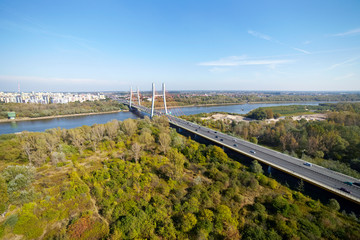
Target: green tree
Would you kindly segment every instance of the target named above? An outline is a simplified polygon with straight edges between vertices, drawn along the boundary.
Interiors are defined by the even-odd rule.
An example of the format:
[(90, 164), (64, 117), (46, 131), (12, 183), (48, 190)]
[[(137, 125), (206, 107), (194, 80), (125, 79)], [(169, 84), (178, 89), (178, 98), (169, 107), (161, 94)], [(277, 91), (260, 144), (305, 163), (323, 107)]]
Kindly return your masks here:
[(162, 133), (160, 133), (159, 138), (160, 150), (165, 153), (166, 153), (170, 146), (171, 140), (171, 138), (169, 134), (164, 132)]
[(182, 216), (182, 219), (181, 230), (185, 232), (189, 232), (196, 224), (197, 223), (197, 219), (194, 214), (190, 213), (186, 213), (186, 214)]
[(133, 119), (129, 119), (131, 118), (124, 120), (122, 124), (122, 126), (124, 130), (125, 133), (129, 136), (131, 136), (136, 132), (137, 128), (137, 122)]
[(339, 211), (340, 209), (340, 205), (336, 199), (330, 199), (328, 205), (329, 208), (334, 211)]
[(253, 160), (251, 165), (250, 168), (251, 171), (257, 174), (261, 174), (263, 173), (263, 169), (261, 165), (262, 164), (259, 164), (257, 160)]
[(250, 140), (250, 142), (255, 143), (253, 144), (258, 144), (258, 139), (255, 137), (251, 137)]
[(219, 205), (216, 210), (215, 221), (215, 230), (218, 234), (222, 235), (226, 235), (226, 232), (229, 227), (237, 227), (238, 223), (232, 216), (231, 210), (228, 206), (224, 205)]
[(3, 177), (2, 178), (0, 174), (0, 214), (1, 214), (5, 211), (6, 211), (8, 203), (8, 196), (7, 189), (7, 185)]
[(154, 138), (151, 134), (151, 130), (147, 129), (149, 131), (144, 131), (142, 130), (140, 135), (139, 137), (139, 141), (143, 146), (145, 150), (152, 150), (154, 147), (155, 142)]
[(131, 148), (133, 155), (133, 157), (136, 163), (138, 163), (138, 161), (140, 157), (142, 147), (139, 143), (135, 142), (136, 143), (133, 143)]

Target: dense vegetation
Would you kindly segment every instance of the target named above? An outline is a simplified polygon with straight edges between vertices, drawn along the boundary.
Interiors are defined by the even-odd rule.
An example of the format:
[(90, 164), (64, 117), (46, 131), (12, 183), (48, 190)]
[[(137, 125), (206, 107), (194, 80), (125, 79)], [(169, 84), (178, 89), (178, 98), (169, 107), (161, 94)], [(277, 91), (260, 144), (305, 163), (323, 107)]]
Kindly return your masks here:
[(208, 96), (204, 94), (173, 94), (171, 99), (173, 105), (186, 105), (221, 104), (241, 103), (256, 102), (296, 102), (319, 101), (360, 101), (360, 94), (326, 94), (320, 95), (312, 94), (284, 94), (280, 93), (276, 94), (271, 93), (267, 94), (266, 93), (252, 94), (245, 94), (225, 93), (223, 94), (212, 94)]
[[(294, 121), (291, 119), (282, 119), (275, 123), (267, 123), (262, 121), (246, 122), (229, 122), (206, 120), (202, 120), (201, 115), (187, 116), (183, 117), (187, 119), (198, 123), (242, 138), (257, 143), (274, 148), (280, 151), (286, 152), (296, 157), (299, 157), (337, 171), (360, 178), (360, 103), (340, 103), (336, 104), (326, 104), (333, 111), (328, 111), (326, 121), (305, 121), (307, 120)], [(273, 109), (270, 108), (260, 110), (266, 112)]]
[(359, 113), (360, 103), (323, 103), (318, 105), (293, 105), (283, 106), (263, 107), (255, 109), (249, 112), (246, 116), (253, 119), (260, 120), (275, 118), (282, 116), (290, 116), (306, 114), (323, 113), (327, 113), (328, 111), (337, 112), (342, 111)]
[(291, 190), (279, 184), (273, 179), (263, 175), (261, 167), (255, 160), (249, 168), (231, 159), (219, 147), (202, 145), (178, 135), (174, 130), (170, 130), (168, 122), (165, 118), (156, 118), (152, 121), (147, 118), (141, 120), (128, 119), (122, 122), (113, 121), (103, 125), (84, 126), (76, 129), (54, 129), (41, 133), (24, 133), (17, 135), (0, 135), (0, 213), (5, 212), (4, 217), (0, 217), (0, 238), (11, 239), (19, 235), (27, 239), (41, 238), (48, 239), (225, 239), (360, 239), (360, 225), (355, 215), (338, 212), (340, 205), (332, 198), (327, 206), (305, 196), (300, 192)]
[(88, 113), (104, 112), (120, 110), (121, 109), (127, 109), (124, 105), (112, 100), (103, 100), (99, 101), (88, 101), (80, 103), (81, 102), (73, 102), (66, 104), (35, 104), (27, 103), (29, 104), (19, 103), (0, 103), (0, 119), (4, 119), (7, 118), (7, 113), (12, 111), (16, 112), (16, 117), (19, 118), (27, 117), (32, 118), (50, 116), (71, 114)]

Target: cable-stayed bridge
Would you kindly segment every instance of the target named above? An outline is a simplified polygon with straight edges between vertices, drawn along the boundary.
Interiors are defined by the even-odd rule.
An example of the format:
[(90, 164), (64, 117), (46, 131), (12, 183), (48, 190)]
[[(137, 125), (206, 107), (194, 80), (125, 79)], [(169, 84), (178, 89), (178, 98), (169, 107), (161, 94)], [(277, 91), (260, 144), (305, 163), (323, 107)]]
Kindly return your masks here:
[[(264, 164), (307, 182), (355, 203), (360, 205), (360, 186), (351, 183), (360, 183), (360, 180), (328, 169), (314, 164), (310, 164), (300, 159), (292, 157), (270, 149), (249, 142), (196, 124), (182, 119), (169, 113), (166, 107), (166, 93), (164, 83), (161, 95), (157, 95), (155, 91), (155, 85), (153, 84), (151, 109), (141, 105), (139, 90), (137, 93), (137, 104), (134, 104), (133, 95), (131, 91), (129, 100), (120, 100), (120, 102), (128, 106), (131, 111), (135, 111), (145, 115), (149, 115), (150, 117), (163, 115), (167, 117), (171, 126), (181, 131), (185, 130), (195, 136), (199, 136), (225, 148), (230, 149), (236, 152), (256, 160)], [(155, 109), (155, 99), (160, 96), (164, 99), (164, 111)]]

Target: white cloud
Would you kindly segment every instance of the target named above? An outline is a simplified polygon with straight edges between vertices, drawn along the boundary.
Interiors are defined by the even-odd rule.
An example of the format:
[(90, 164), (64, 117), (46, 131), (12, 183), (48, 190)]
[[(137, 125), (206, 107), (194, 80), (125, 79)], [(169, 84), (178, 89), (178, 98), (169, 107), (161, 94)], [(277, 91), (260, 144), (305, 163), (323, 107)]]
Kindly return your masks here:
[(340, 66), (356, 61), (358, 58), (357, 56), (356, 58), (352, 58), (342, 62), (331, 65), (328, 69), (329, 70), (331, 70)]
[(360, 34), (360, 28), (356, 28), (358, 29), (353, 29), (346, 32), (339, 33), (332, 35), (334, 36), (341, 37), (346, 36), (350, 36)]
[(268, 35), (258, 32), (252, 30), (248, 30), (248, 33), (253, 36), (259, 38), (276, 43), (284, 46), (289, 47), (295, 50), (306, 54), (310, 54), (311, 53), (307, 51), (302, 49), (292, 47), (276, 39), (275, 39)]
[(333, 80), (340, 81), (338, 80), (343, 80), (351, 78), (355, 76), (355, 74), (351, 73), (341, 76), (338, 77)]
[(271, 37), (265, 34), (260, 33), (255, 31), (249, 30), (248, 29), (248, 33), (256, 37), (266, 40), (271, 41), (272, 39)]
[(211, 72), (216, 73), (226, 72), (229, 71), (229, 68), (218, 67), (215, 67), (208, 70)]
[(297, 48), (293, 48), (294, 50), (307, 54), (311, 54), (311, 53), (305, 50)]
[(247, 58), (244, 56), (229, 56), (231, 57), (222, 58), (218, 60), (214, 61), (208, 62), (199, 63), (198, 65), (205, 66), (237, 66), (237, 62), (238, 64), (239, 60), (241, 60)]
[(232, 57), (228, 58), (223, 58), (219, 60), (199, 63), (198, 65), (203, 66), (224, 67), (224, 66), (231, 67), (239, 66), (252, 65), (270, 65), (273, 67), (275, 66), (273, 65), (284, 64), (292, 62), (293, 62), (293, 60), (285, 59), (267, 59), (253, 60), (247, 59), (243, 57)]

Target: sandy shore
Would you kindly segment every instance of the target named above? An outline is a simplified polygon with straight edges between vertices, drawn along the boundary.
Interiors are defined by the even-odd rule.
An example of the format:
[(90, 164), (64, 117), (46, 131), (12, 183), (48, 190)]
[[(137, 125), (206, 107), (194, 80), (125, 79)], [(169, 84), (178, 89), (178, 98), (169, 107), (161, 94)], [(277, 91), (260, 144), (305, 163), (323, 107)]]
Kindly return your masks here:
[[(201, 118), (203, 120), (208, 120), (210, 119), (215, 121), (218, 120), (222, 120), (241, 121), (249, 122), (252, 121), (256, 121), (253, 119), (237, 115), (233, 115), (223, 114), (218, 113), (210, 116), (209, 117)], [(327, 116), (326, 114), (310, 114), (308, 115), (292, 116), (291, 118), (294, 120), (299, 120), (304, 119), (308, 121), (321, 121), (326, 120)], [(273, 122), (279, 121), (281, 119), (266, 119), (265, 121), (268, 123)]]
[(240, 121), (244, 121), (248, 122), (253, 121), (255, 120), (253, 119), (238, 115), (230, 115), (217, 113), (210, 116), (209, 117), (201, 118), (203, 120), (208, 120), (210, 119), (215, 121), (220, 120), (225, 120)]
[(124, 112), (128, 110), (117, 110), (115, 111), (104, 112), (88, 113), (73, 114), (61, 115), (49, 116), (33, 118), (28, 118), (30, 117), (25, 118), (7, 119), (0, 119), (0, 123), (12, 122), (27, 121), (42, 120), (58, 118), (72, 117), (83, 116), (93, 115), (108, 114), (113, 113)]

